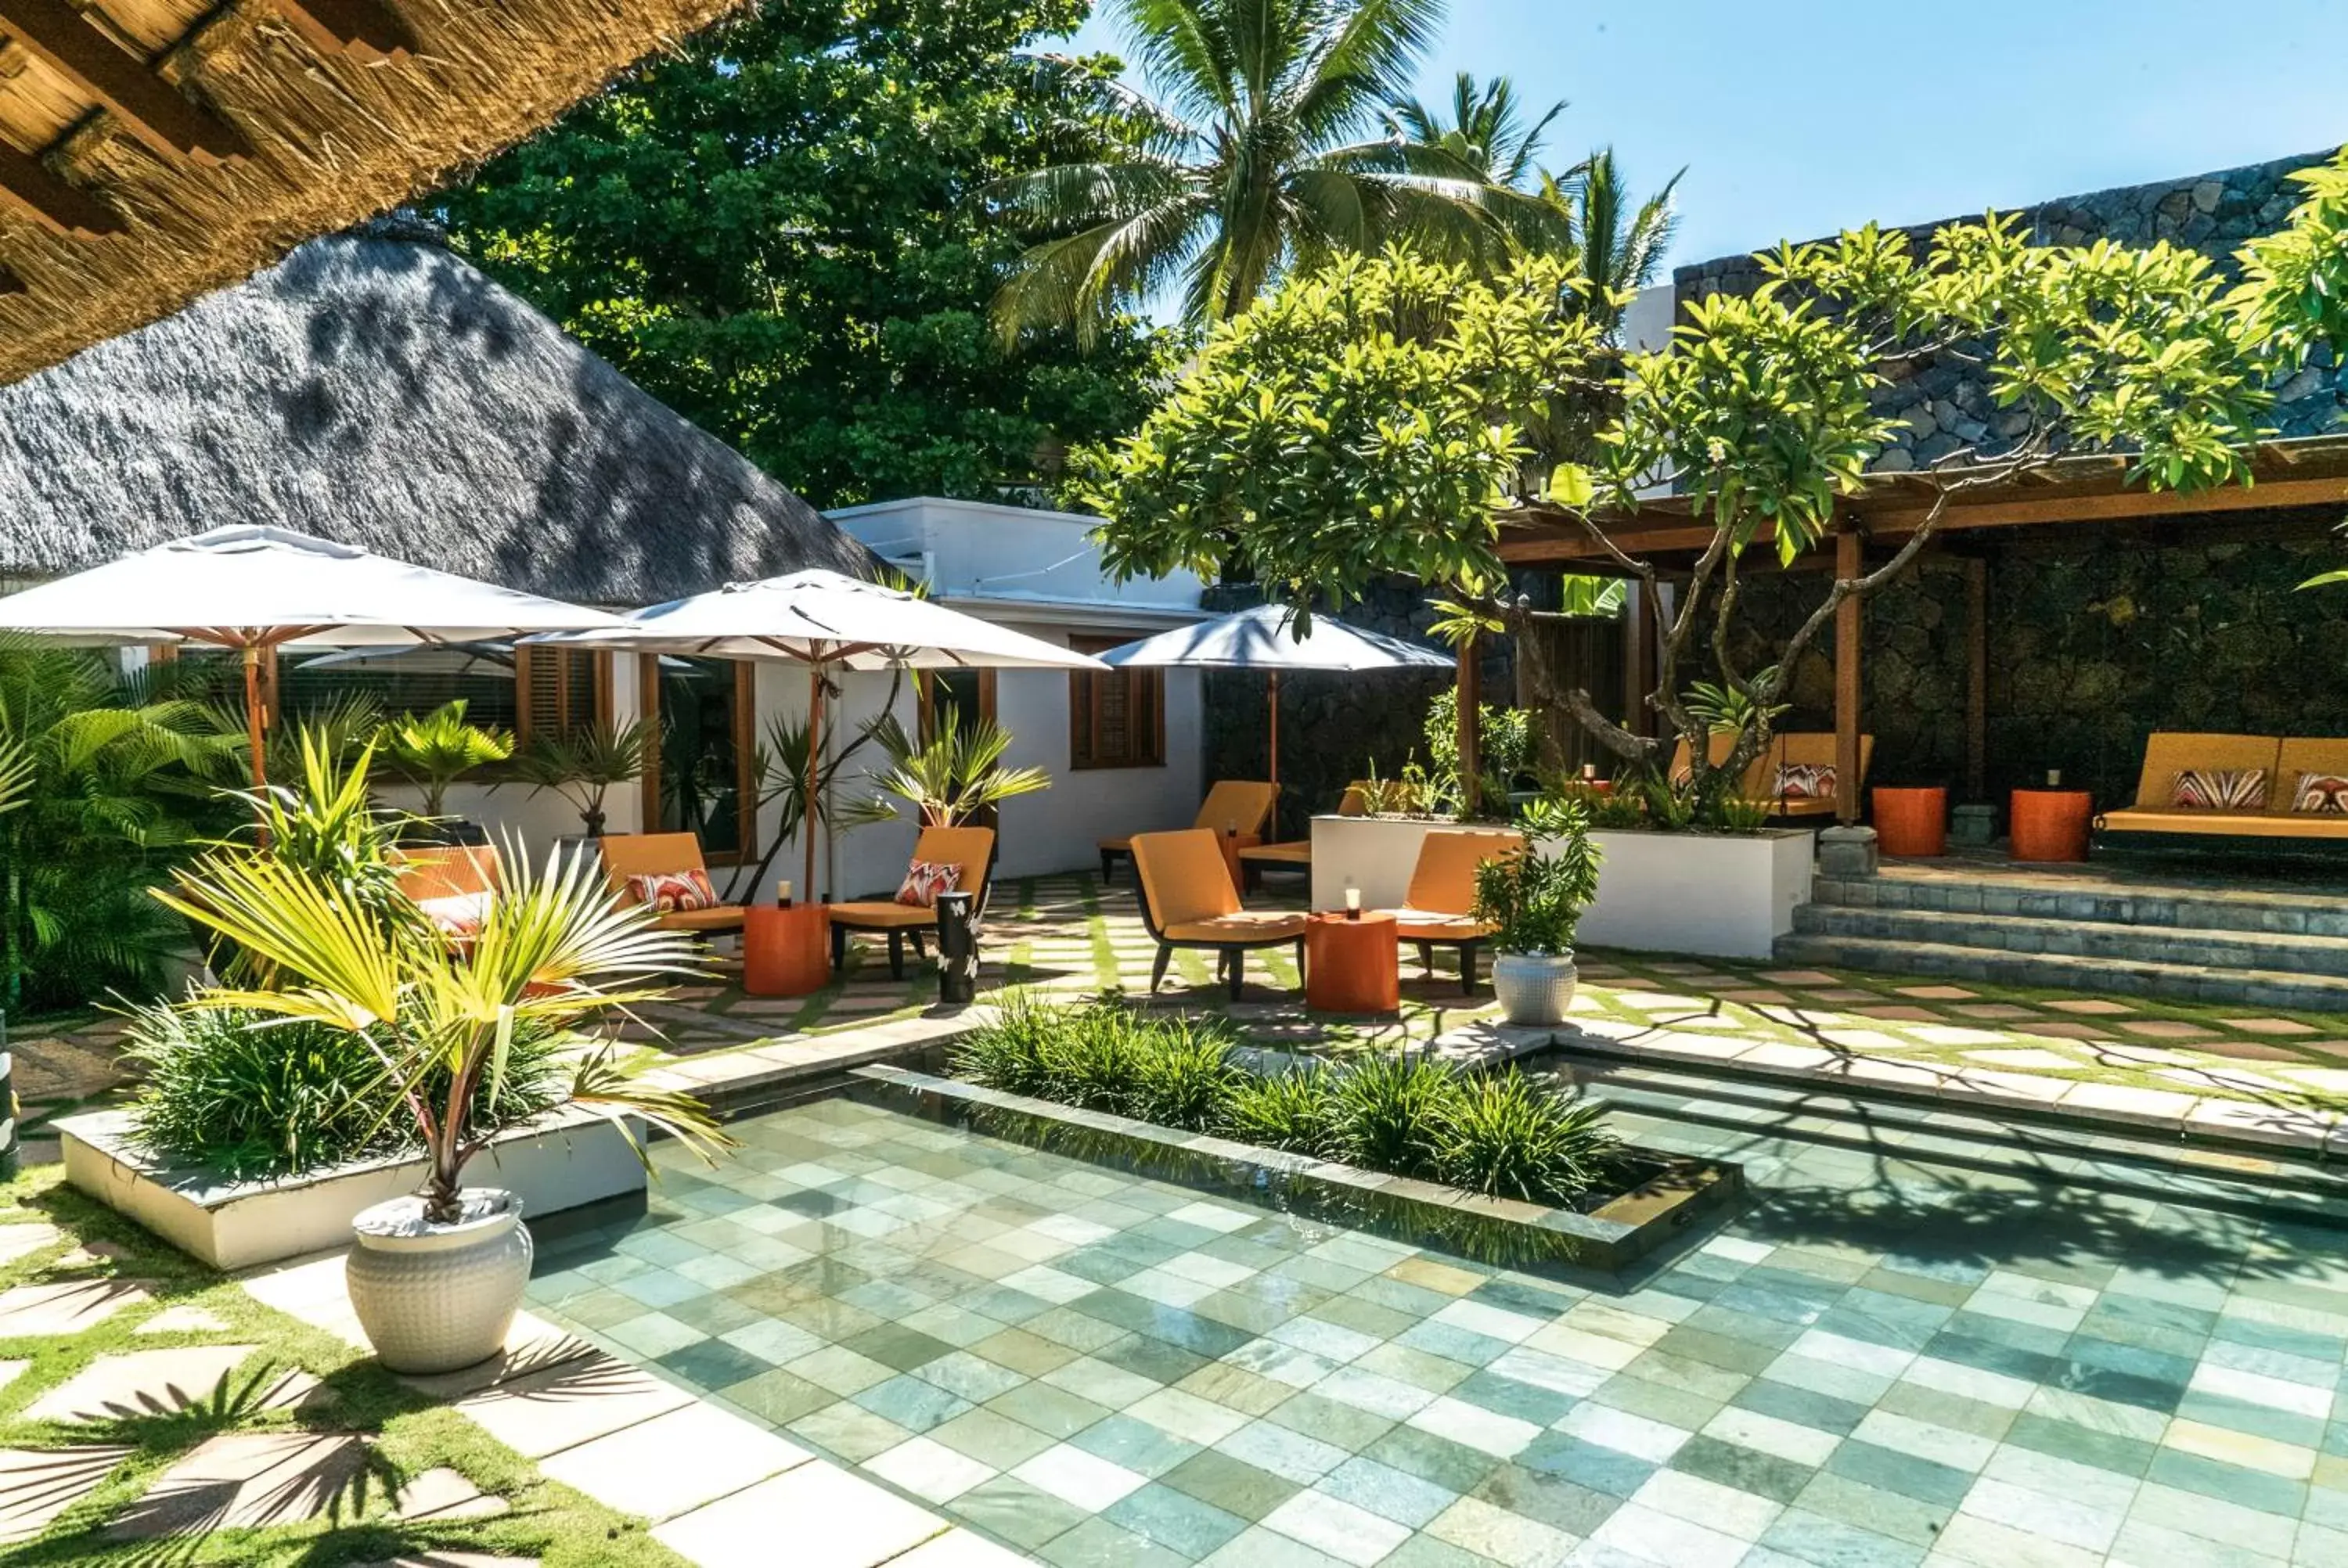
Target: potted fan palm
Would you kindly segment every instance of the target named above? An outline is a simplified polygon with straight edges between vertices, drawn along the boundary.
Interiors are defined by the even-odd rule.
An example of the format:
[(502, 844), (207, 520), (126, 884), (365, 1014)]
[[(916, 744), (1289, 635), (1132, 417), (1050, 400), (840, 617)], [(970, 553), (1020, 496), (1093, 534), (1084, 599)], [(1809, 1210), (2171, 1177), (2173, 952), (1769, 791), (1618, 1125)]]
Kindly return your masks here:
[(591, 859), (558, 854), (534, 868), (518, 844), (501, 848), (508, 880), (469, 943), (453, 945), (423, 922), (386, 917), (332, 876), (250, 851), (218, 849), (183, 872), (163, 902), (264, 962), (268, 984), (201, 989), (181, 1005), (320, 1024), (378, 1064), (426, 1149), (428, 1173), (419, 1192), (359, 1212), (346, 1268), (352, 1306), (383, 1364), (396, 1372), (434, 1373), (477, 1363), (500, 1349), (529, 1276), (532, 1247), (516, 1196), (499, 1188), (465, 1185), (467, 1165), (515, 1115), (499, 1104), (575, 1105), (620, 1123), (636, 1117), (706, 1151), (726, 1140), (696, 1100), (642, 1084), (606, 1044), (558, 1066), (543, 1052), (531, 1059), (570, 1080), (513, 1095), (516, 1031), (578, 1030), (609, 1011), (666, 995), (656, 978), (692, 968), (688, 938), (657, 928), (647, 908), (614, 904)]
[(423, 817), (447, 843), (484, 843), (484, 835), (475, 824), (448, 819), (445, 809), (448, 790), (459, 779), (481, 767), (509, 760), (514, 753), (514, 739), (508, 732), (471, 724), (466, 720), (467, 704), (464, 699), (454, 699), (427, 714), (396, 718), (381, 732), (385, 751), (395, 766), (423, 792)]
[(636, 781), (644, 775), (658, 740), (655, 725), (640, 719), (621, 726), (602, 722), (565, 734), (539, 737), (516, 757), (515, 775), (537, 791), (551, 790), (562, 795), (580, 814), (587, 839), (602, 838), (606, 820), (605, 803), (610, 789)]
[[(871, 726), (872, 737), (888, 759), (889, 767), (873, 780), (885, 796), (894, 796), (912, 806), (923, 826), (957, 826), (1010, 798), (1051, 787), (1049, 776), (1039, 767), (1004, 767), (1002, 761), (1013, 740), (1010, 733), (991, 720), (964, 721), (950, 704), (941, 709), (932, 740), (917, 745), (893, 714), (886, 714)], [(893, 809), (882, 804), (876, 811), (892, 815)]]
[(1563, 1022), (1578, 981), (1572, 946), (1579, 918), (1597, 894), (1601, 852), (1590, 835), (1588, 808), (1581, 801), (1545, 798), (1528, 809), (1522, 821), (1532, 847), (1487, 862), (1478, 867), (1474, 918), (1493, 927), (1493, 989), (1509, 1024), (1538, 1026)]

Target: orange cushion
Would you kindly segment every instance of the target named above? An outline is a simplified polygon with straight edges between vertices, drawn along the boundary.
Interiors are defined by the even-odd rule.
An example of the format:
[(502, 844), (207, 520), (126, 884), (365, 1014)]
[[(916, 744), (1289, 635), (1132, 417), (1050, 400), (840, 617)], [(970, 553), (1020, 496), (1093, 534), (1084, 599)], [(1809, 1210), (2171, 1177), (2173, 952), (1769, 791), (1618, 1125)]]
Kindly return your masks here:
[(881, 900), (863, 900), (837, 904), (828, 907), (828, 916), (831, 922), (849, 926), (879, 928), (927, 928), (936, 924), (935, 909)]
[(660, 915), (655, 923), (660, 928), (695, 931), (738, 928), (744, 922), (744, 911), (741, 906), (720, 905), (698, 909), (673, 911)]
[(1241, 911), (1209, 919), (1180, 922), (1163, 928), (1168, 941), (1201, 943), (1269, 941), (1302, 938), (1307, 927), (1307, 917), (1300, 914), (1268, 911)]

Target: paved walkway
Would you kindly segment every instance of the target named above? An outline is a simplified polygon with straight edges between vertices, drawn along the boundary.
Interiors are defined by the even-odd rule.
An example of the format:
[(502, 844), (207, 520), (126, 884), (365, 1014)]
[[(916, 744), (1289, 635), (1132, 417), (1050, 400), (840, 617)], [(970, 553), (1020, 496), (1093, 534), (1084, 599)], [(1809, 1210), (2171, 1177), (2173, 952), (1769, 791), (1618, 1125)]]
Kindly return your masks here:
[(542, 1311), (836, 1460), (1060, 1568), (1604, 1565), (1610, 1568), (2266, 1564), (2339, 1563), (2348, 1545), (2348, 1424), (2333, 1419), (2348, 1346), (2348, 1273), (2334, 1235), (1765, 1135), (1624, 1119), (1644, 1142), (1740, 1160), (1765, 1199), (1752, 1214), (1626, 1295), (1509, 1273), (834, 1100), (741, 1122), (745, 1152), (712, 1173), (669, 1157), (647, 1216), (545, 1239), (533, 1294)]

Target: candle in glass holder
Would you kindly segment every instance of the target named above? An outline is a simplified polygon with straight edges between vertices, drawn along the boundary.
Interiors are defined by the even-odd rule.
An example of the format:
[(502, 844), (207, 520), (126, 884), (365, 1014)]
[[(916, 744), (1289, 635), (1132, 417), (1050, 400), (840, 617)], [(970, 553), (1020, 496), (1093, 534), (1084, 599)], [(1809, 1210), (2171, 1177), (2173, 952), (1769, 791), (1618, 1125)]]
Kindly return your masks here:
[(1346, 917), (1351, 920), (1359, 920), (1361, 913), (1361, 893), (1358, 886), (1349, 884), (1344, 887), (1344, 896)]
[(792, 907), (792, 884), (788, 878), (778, 881), (777, 895), (777, 907), (787, 909)]
[(2046, 787), (2050, 789), (2055, 789), (2060, 787), (2062, 780), (2062, 774), (2060, 769), (2049, 769), (2046, 774)]

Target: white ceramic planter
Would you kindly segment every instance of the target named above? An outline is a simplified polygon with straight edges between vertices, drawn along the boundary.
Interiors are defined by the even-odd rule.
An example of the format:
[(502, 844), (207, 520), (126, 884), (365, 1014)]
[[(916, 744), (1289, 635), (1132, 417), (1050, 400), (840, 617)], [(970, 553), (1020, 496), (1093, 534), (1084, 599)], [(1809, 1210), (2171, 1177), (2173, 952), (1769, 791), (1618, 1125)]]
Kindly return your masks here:
[[(1315, 909), (1342, 909), (1348, 884), (1360, 888), (1364, 908), (1398, 908), (1405, 901), (1424, 839), (1431, 830), (1461, 828), (1463, 825), (1447, 821), (1331, 815), (1312, 818), (1312, 907)], [(1469, 828), (1502, 834), (1507, 830)]]
[(1816, 836), (1811, 829), (1775, 829), (1746, 836), (1603, 829), (1591, 833), (1603, 856), (1597, 897), (1578, 924), (1579, 944), (1708, 957), (1768, 958), (1777, 937), (1792, 930), (1794, 909), (1810, 899)]
[(1507, 1022), (1513, 1026), (1540, 1027), (1560, 1024), (1566, 1020), (1576, 989), (1579, 974), (1570, 952), (1561, 955), (1496, 954), (1491, 964), (1491, 979), (1495, 996), (1502, 1009)]
[[(234, 1270), (341, 1246), (351, 1241), (351, 1224), (361, 1211), (417, 1191), (427, 1170), (421, 1156), (386, 1159), (276, 1181), (232, 1184), (204, 1171), (170, 1169), (151, 1160), (130, 1143), (127, 1114), (109, 1110), (57, 1121), (67, 1179), (76, 1187), (142, 1224), (183, 1251), (219, 1269)], [(515, 1194), (531, 1214), (543, 1215), (646, 1189), (645, 1170), (619, 1127), (583, 1111), (567, 1110), (499, 1135), (469, 1167), (473, 1174)]]
[(467, 1188), (460, 1194), (464, 1217), (443, 1225), (426, 1219), (421, 1198), (410, 1194), (372, 1206), (353, 1218), (353, 1246), (345, 1260), (345, 1279), (352, 1307), (382, 1364), (390, 1371), (427, 1376), (474, 1365), (497, 1353), (503, 1346), (529, 1280), (533, 1247), (518, 1198), (502, 1190)]

